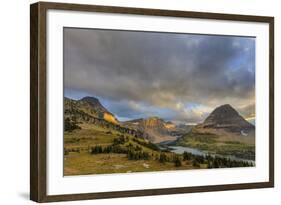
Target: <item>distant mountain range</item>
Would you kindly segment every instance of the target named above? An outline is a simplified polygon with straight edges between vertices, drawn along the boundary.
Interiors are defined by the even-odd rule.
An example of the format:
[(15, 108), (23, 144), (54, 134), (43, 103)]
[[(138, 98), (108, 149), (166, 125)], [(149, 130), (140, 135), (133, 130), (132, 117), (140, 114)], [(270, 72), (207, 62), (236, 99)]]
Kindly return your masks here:
[[(85, 97), (79, 100), (74, 100), (64, 97), (64, 110), (65, 118), (67, 117), (71, 119), (73, 118), (80, 123), (89, 123), (89, 118), (96, 118), (104, 121), (110, 123), (110, 126), (117, 126), (126, 129), (138, 131), (150, 141), (154, 143), (159, 143), (165, 141), (169, 141), (176, 140), (180, 136), (191, 131), (202, 132), (211, 132), (224, 134), (227, 133), (233, 133), (237, 135), (243, 135), (247, 136), (254, 133), (255, 127), (244, 119), (237, 111), (228, 104), (217, 107), (206, 119), (203, 123), (195, 126), (177, 125), (169, 121), (166, 121), (156, 116), (143, 119), (137, 119), (124, 122), (120, 122), (114, 115), (103, 106), (97, 98), (93, 97)], [(91, 122), (96, 122), (95, 120), (91, 120)]]

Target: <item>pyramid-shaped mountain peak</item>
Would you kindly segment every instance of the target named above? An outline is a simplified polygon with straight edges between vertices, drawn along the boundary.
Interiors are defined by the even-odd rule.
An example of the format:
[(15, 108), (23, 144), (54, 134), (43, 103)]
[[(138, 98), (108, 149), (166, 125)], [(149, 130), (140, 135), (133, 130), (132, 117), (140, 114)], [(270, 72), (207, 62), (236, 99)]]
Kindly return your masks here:
[(250, 129), (254, 127), (254, 126), (244, 119), (231, 105), (227, 104), (225, 104), (214, 109), (214, 110), (205, 120), (203, 124), (204, 126), (216, 128), (226, 127), (230, 128), (234, 128), (238, 130), (245, 129)]

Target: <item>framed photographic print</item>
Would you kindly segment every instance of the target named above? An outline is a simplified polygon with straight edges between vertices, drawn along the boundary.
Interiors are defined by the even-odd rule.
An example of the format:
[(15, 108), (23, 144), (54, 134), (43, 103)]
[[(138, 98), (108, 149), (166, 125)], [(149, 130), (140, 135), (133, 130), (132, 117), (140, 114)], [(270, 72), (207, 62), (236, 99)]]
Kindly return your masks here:
[(163, 10), (39, 2), (31, 5), (30, 43), (31, 81), (31, 150), (30, 185), (31, 199), (38, 202), (108, 198), (198, 192), (274, 187), (274, 17)]

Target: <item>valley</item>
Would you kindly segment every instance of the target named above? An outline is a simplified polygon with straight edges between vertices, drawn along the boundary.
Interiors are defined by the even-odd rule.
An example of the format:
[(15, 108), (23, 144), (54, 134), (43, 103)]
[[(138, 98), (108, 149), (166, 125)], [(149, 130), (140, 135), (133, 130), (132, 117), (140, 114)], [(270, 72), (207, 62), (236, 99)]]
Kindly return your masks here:
[(176, 125), (169, 121), (168, 122), (156, 116), (144, 119), (138, 119), (124, 122), (120, 122), (117, 118), (102, 105), (97, 98), (91, 97), (85, 97), (80, 100), (64, 99), (64, 176), (76, 175), (122, 173), (179, 170), (198, 169), (254, 166), (255, 156), (255, 145), (254, 126), (246, 122), (232, 107), (228, 105), (215, 109), (203, 123), (194, 126), (184, 125)]

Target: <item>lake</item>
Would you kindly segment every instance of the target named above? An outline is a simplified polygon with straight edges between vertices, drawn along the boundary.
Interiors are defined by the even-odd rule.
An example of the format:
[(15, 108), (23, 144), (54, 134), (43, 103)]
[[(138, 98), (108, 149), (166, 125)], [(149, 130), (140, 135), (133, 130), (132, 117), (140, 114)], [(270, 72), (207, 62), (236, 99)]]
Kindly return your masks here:
[[(168, 147), (172, 153), (173, 152), (177, 154), (183, 154), (185, 152), (190, 153), (194, 155), (204, 156), (208, 155), (208, 152), (204, 151), (194, 148), (179, 146), (168, 146)], [(219, 157), (227, 158), (231, 160), (240, 161), (244, 161), (246, 162), (255, 164), (255, 161), (253, 160), (249, 160), (240, 158), (233, 156), (227, 156), (216, 154), (209, 154), (214, 157), (216, 156)]]
[(167, 147), (171, 149), (170, 151), (175, 153), (178, 154), (184, 154), (182, 153), (186, 152), (190, 153), (194, 155), (204, 156), (208, 154), (198, 149), (194, 148), (187, 147), (177, 146), (169, 146)]

